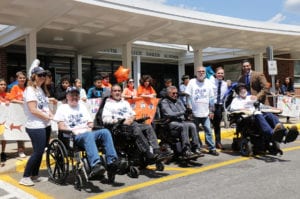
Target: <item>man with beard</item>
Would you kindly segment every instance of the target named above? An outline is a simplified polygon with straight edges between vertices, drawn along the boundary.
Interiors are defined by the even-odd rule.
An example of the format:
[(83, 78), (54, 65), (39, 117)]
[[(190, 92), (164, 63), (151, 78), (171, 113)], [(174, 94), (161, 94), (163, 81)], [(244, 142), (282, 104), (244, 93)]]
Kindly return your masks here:
[(208, 146), (209, 154), (216, 156), (220, 155), (216, 150), (215, 144), (213, 140), (211, 126), (210, 119), (213, 119), (214, 113), (214, 95), (213, 86), (211, 82), (206, 78), (206, 70), (204, 66), (200, 66), (196, 68), (196, 78), (191, 79), (188, 84), (185, 92), (188, 96), (188, 108), (191, 108), (193, 113), (194, 119), (195, 124), (197, 128), (197, 132), (200, 132), (199, 126), (200, 122), (203, 127), (205, 132), (205, 141)]

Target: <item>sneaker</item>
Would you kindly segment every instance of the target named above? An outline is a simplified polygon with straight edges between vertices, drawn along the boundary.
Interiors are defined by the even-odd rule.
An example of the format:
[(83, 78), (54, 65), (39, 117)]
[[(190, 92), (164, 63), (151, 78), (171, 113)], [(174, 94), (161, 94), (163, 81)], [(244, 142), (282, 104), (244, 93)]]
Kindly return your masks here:
[(34, 182), (32, 181), (30, 177), (23, 177), (19, 182), (19, 184), (26, 186), (34, 186)]
[(298, 126), (291, 126), (293, 127), (289, 128), (288, 133), (287, 131), (286, 137), (284, 142), (287, 143), (292, 142), (296, 140), (299, 134), (297, 127)]
[(215, 150), (211, 150), (210, 149), (209, 154), (216, 156), (219, 156), (219, 153)]
[(204, 153), (202, 153), (200, 149), (198, 149), (198, 148), (193, 151), (197, 156), (198, 154), (198, 157), (204, 157)]
[(5, 162), (7, 160), (7, 156), (6, 153), (2, 152), (1, 153), (1, 162)]
[(281, 143), (279, 142), (282, 142), (283, 138), (284, 137), (286, 133), (286, 129), (284, 128), (280, 128), (275, 130), (276, 126), (272, 135), (272, 137), (273, 141)]
[(103, 175), (105, 173), (105, 169), (103, 165), (101, 163), (97, 163), (92, 169), (89, 175), (89, 178), (91, 178), (97, 175)]
[(47, 182), (48, 180), (48, 178), (47, 177), (33, 176), (32, 175), (31, 180), (36, 183), (39, 182)]
[(26, 156), (24, 152), (19, 152), (18, 155), (20, 158), (25, 158)]
[(195, 155), (192, 151), (188, 150), (187, 150), (183, 152), (183, 158), (185, 159), (189, 159), (195, 157)]

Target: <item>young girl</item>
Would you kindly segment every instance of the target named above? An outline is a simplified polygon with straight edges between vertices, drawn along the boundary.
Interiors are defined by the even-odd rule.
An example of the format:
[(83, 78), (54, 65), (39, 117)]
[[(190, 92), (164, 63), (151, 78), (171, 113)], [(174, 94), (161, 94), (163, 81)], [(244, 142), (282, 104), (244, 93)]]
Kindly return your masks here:
[(82, 84), (80, 79), (78, 77), (76, 80), (75, 78), (74, 85), (80, 92), (80, 99), (85, 102), (87, 99), (87, 97), (86, 92), (84, 88), (82, 88)]
[(156, 92), (152, 86), (152, 81), (153, 81), (151, 76), (149, 75), (143, 75), (141, 79), (140, 80), (140, 86), (138, 87), (137, 94), (140, 97), (142, 97), (155, 98), (157, 94), (156, 93)]
[[(22, 71), (20, 71), (16, 73), (17, 79), (18, 84), (13, 86), (7, 98), (12, 102), (15, 103), (23, 104), (24, 103), (23, 98), (23, 93), (25, 89), (27, 80), (26, 78), (26, 74)], [(24, 152), (25, 150), (24, 141), (17, 141), (18, 147), (18, 153), (19, 157), (23, 158), (27, 157), (26, 156)]]

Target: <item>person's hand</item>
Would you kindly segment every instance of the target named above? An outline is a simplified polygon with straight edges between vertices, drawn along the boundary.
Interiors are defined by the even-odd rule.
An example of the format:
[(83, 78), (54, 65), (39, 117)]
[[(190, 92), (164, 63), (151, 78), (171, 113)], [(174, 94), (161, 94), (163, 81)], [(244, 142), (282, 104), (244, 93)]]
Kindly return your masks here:
[(131, 125), (133, 123), (134, 119), (130, 117), (131, 118), (128, 118), (122, 123), (126, 125)]
[(257, 100), (257, 96), (251, 95), (250, 98), (251, 100), (256, 101)]
[(209, 113), (209, 118), (212, 119), (214, 118), (214, 113)]

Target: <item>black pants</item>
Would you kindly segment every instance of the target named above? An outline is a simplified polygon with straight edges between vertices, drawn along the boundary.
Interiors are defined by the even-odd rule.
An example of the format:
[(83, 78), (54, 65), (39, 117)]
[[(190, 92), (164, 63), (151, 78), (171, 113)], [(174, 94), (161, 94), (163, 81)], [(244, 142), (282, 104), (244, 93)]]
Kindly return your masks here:
[(215, 137), (215, 143), (218, 144), (218, 143), (221, 144), (221, 131), (220, 124), (222, 120), (223, 106), (224, 105), (220, 105), (216, 104), (215, 105), (214, 117), (212, 121), (214, 129)]

